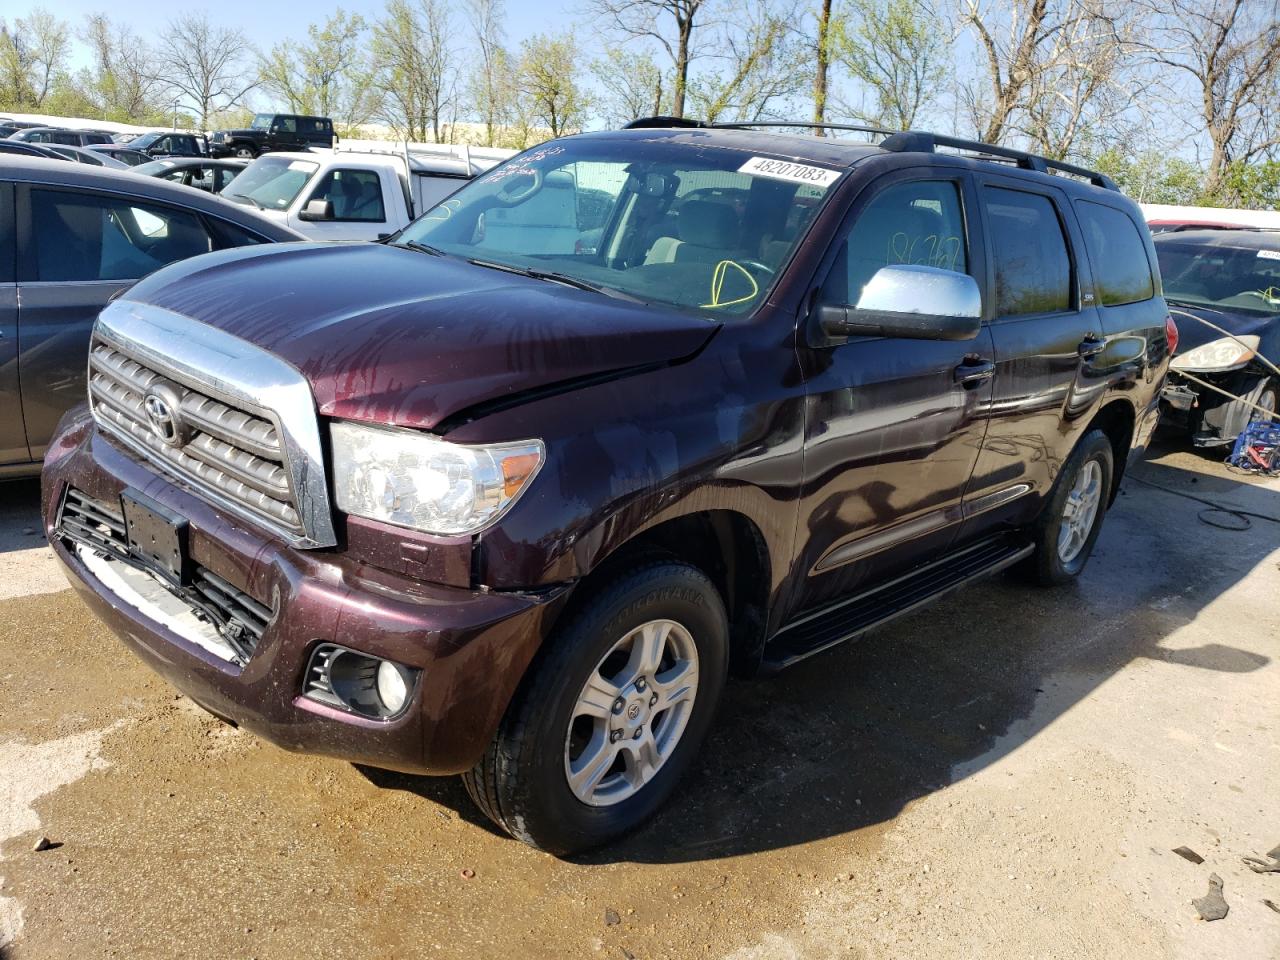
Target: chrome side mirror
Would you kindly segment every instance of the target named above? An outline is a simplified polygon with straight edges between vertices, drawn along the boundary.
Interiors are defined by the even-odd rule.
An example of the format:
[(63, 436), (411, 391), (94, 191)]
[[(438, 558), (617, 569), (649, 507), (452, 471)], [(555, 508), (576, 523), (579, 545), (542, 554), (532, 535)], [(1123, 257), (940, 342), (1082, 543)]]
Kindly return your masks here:
[(864, 287), (855, 306), (825, 305), (819, 308), (819, 321), (824, 332), (830, 337), (871, 336), (942, 340), (965, 340), (977, 338), (980, 330), (982, 304), (980, 291), (974, 278), (966, 274), (923, 265), (894, 265), (880, 268)]
[(334, 206), (331, 200), (316, 198), (308, 201), (298, 215), (299, 220), (310, 222), (332, 221), (334, 217)]

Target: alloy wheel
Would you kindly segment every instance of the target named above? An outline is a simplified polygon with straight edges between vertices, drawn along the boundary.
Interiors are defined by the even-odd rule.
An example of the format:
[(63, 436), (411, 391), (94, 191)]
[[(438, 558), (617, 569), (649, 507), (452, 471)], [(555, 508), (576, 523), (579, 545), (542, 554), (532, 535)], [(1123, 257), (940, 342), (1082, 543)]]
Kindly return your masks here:
[(1090, 459), (1082, 465), (1064, 503), (1058, 538), (1058, 549), (1059, 557), (1063, 563), (1071, 563), (1082, 551), (1089, 537), (1101, 503), (1103, 470), (1097, 459)]
[(677, 621), (663, 619), (646, 622), (620, 638), (593, 669), (574, 704), (565, 743), (565, 774), (571, 790), (580, 801), (592, 806), (612, 806), (633, 796), (651, 781), (673, 753), (688, 724), (698, 689), (699, 669), (697, 648), (691, 633)]

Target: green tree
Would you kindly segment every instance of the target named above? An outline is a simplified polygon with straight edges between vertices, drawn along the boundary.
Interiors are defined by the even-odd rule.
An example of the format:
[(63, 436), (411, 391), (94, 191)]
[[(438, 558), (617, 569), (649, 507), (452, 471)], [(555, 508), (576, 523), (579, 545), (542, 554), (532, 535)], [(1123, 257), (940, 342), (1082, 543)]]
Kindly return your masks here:
[(306, 42), (286, 41), (273, 47), (260, 61), (261, 87), (295, 112), (332, 117), (342, 133), (346, 133), (369, 121), (378, 111), (380, 104), (367, 44), (368, 26), (359, 14), (350, 14), (339, 8), (322, 24), (308, 26)]
[(376, 83), (383, 97), (380, 115), (398, 134), (409, 140), (443, 140), (448, 111), (453, 105), (456, 77), (451, 40), (453, 31), (449, 8), (443, 0), (389, 0), (384, 15), (373, 27), (373, 56), (379, 67)]
[(702, 61), (712, 68), (699, 70), (689, 81), (689, 99), (697, 116), (710, 122), (728, 119), (744, 122), (793, 116), (791, 100), (803, 91), (808, 82), (810, 46), (799, 40), (793, 26), (799, 16), (794, 4), (780, 4), (772, 0), (738, 0), (732, 5), (721, 9), (722, 19), (717, 25), (710, 51)]
[(1124, 193), (1138, 202), (1183, 205), (1195, 205), (1202, 201), (1203, 170), (1189, 161), (1168, 155), (1165, 151), (1150, 150), (1131, 155), (1118, 147), (1104, 151), (1089, 159), (1089, 166), (1107, 174), (1114, 180)]
[(948, 38), (938, 27), (938, 19), (921, 0), (851, 0), (848, 10), (840, 12), (831, 26), (831, 55), (869, 95), (869, 102), (861, 107), (850, 108), (849, 112), (863, 121), (894, 129), (908, 129), (913, 126), (921, 111), (935, 100), (947, 72)]
[(104, 13), (87, 16), (79, 37), (88, 48), (91, 58), (90, 65), (80, 71), (76, 79), (76, 90), (88, 106), (85, 111), (74, 115), (94, 116), (113, 121), (146, 124), (168, 123), (173, 117), (162, 95), (161, 84), (153, 74), (148, 46), (126, 25), (111, 21)]
[(519, 67), (520, 85), (536, 120), (545, 126), (553, 138), (580, 129), (585, 121), (589, 103), (586, 92), (580, 84), (579, 49), (573, 32), (556, 37), (538, 34), (522, 43)]
[(604, 56), (593, 62), (590, 69), (599, 90), (595, 109), (607, 127), (620, 127), (637, 118), (662, 114), (665, 108), (665, 80), (662, 70), (647, 51), (630, 51), (621, 47), (611, 46), (606, 48)]

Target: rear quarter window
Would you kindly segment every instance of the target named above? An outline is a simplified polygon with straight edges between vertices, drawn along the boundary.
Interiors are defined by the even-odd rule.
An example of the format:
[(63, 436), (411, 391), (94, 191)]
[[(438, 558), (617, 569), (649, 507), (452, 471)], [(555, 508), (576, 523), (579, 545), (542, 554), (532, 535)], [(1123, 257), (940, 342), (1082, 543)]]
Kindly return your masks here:
[(1089, 201), (1076, 201), (1076, 211), (1085, 239), (1100, 302), (1106, 307), (1144, 301), (1154, 297), (1155, 284), (1143, 237), (1130, 217), (1116, 208)]

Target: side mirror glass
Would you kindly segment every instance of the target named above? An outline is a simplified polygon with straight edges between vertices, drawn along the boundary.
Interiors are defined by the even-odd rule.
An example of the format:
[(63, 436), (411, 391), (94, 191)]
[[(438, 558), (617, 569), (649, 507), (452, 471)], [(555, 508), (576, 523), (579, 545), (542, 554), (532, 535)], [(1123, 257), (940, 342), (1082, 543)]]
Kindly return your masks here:
[(299, 220), (312, 222), (321, 221), (330, 221), (334, 219), (334, 209), (332, 201), (317, 198), (309, 200), (298, 215)]
[(818, 318), (824, 332), (830, 337), (871, 336), (939, 340), (968, 340), (978, 337), (981, 320), (981, 295), (976, 281), (969, 275), (925, 265), (895, 265), (880, 268), (865, 286), (856, 305), (825, 305), (819, 308)]

